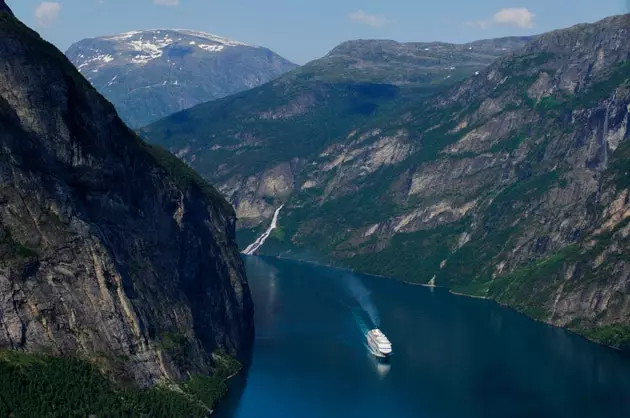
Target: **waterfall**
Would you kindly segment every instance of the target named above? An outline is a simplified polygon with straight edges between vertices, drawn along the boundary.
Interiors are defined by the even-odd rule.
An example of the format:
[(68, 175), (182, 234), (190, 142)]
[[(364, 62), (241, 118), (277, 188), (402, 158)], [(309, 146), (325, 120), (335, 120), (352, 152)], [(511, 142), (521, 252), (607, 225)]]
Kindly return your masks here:
[(608, 104), (606, 108), (606, 112), (605, 117), (603, 129), (601, 145), (603, 147), (604, 155), (603, 159), (604, 161), (604, 168), (608, 167), (608, 147), (609, 147), (607, 139), (608, 137), (609, 126), (610, 108), (610, 104)]
[(273, 218), (271, 224), (268, 229), (251, 244), (241, 253), (248, 255), (253, 255), (265, 242), (270, 235), (273, 230), (276, 229), (278, 220), (279, 214), (284, 205), (279, 206), (274, 213)]

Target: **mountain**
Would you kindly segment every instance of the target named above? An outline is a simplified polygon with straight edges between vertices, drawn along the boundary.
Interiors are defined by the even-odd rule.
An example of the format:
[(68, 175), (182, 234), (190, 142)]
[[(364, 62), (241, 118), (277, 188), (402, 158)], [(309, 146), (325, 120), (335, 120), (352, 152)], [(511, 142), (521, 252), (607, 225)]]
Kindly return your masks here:
[(465, 44), (452, 44), (439, 42), (423, 43), (418, 42), (402, 43), (390, 40), (359, 40), (343, 42), (324, 57), (311, 63), (295, 73), (303, 77), (308, 76), (314, 79), (333, 81), (384, 83), (396, 85), (417, 85), (422, 86), (460, 81), (474, 73), (483, 69), (499, 57), (513, 50), (521, 47), (534, 37), (511, 37), (495, 39), (483, 40)]
[[(157, 416), (166, 416), (173, 404), (163, 405), (158, 401), (170, 391), (138, 392), (144, 401), (134, 401), (101, 376), (101, 371), (116, 382), (147, 388), (157, 383), (182, 390), (172, 395), (204, 417), (209, 412), (189, 397), (186, 380), (195, 379), (200, 386), (214, 370), (231, 361), (227, 355), (245, 357), (253, 339), (253, 308), (241, 258), (234, 241), (235, 213), (217, 191), (165, 150), (144, 143), (120, 121), (113, 106), (91, 87), (64, 55), (17, 20), (0, 0), (0, 142), (2, 149), (0, 164), (0, 286), (0, 349), (0, 390), (3, 394), (0, 410), (5, 416), (51, 416), (90, 415), (99, 411), (106, 393), (109, 407), (139, 412), (165, 407)], [(211, 407), (211, 395), (203, 399)]]
[(346, 42), (321, 59), (313, 61), (263, 86), (219, 100), (207, 103), (164, 119), (141, 131), (148, 140), (165, 146), (189, 163), (201, 174), (216, 183), (235, 205), (241, 226), (257, 225), (271, 217), (277, 205), (273, 200), (274, 196), (286, 197), (294, 189), (293, 170), (302, 170), (294, 165), (317, 154), (327, 146), (342, 141), (353, 128), (369, 124), (375, 118), (383, 118), (391, 107), (396, 108), (405, 103), (416, 103), (468, 76), (473, 75), (501, 54), (525, 44), (528, 38), (506, 38), (461, 45), (435, 44), (400, 44), (390, 41), (358, 41)]
[(117, 35), (83, 40), (72, 45), (65, 54), (93, 86), (115, 105), (123, 120), (133, 127), (144, 126), (165, 116), (207, 101), (220, 98), (258, 86), (298, 66), (267, 49), (201, 32), (188, 30), (162, 30), (134, 31)]
[[(249, 242), (266, 227), (275, 209), (284, 203), (276, 229), (260, 252), (321, 261), (416, 283), (448, 287), (458, 293), (494, 299), (540, 320), (572, 329), (602, 343), (630, 348), (629, 172), (630, 52), (630, 14), (541, 35), (467, 79), (428, 96), (399, 86), (368, 84), (353, 88), (350, 102), (308, 92), (304, 87), (295, 95), (296, 82), (281, 83), (287, 76), (250, 92), (176, 114), (145, 129), (142, 135), (167, 147), (208, 179), (212, 179), (237, 207), (243, 242)], [(369, 117), (357, 117), (363, 110)]]

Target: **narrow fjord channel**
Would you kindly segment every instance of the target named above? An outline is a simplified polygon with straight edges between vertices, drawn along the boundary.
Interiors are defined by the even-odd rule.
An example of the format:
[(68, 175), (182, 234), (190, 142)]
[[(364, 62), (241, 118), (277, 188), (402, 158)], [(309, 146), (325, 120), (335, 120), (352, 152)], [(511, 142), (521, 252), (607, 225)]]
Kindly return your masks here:
[[(221, 418), (412, 417), (440, 418), (595, 417), (630, 417), (630, 356), (589, 342), (564, 330), (538, 323), (490, 301), (454, 296), (443, 290), (406, 285), (393, 280), (357, 275), (344, 271), (292, 261), (248, 256), (245, 261), (255, 303), (257, 335), (251, 365), (248, 372), (232, 379), (230, 394), (219, 406), (216, 415)], [(366, 350), (364, 332), (375, 320), (392, 342), (394, 353), (387, 365), (379, 362)]]

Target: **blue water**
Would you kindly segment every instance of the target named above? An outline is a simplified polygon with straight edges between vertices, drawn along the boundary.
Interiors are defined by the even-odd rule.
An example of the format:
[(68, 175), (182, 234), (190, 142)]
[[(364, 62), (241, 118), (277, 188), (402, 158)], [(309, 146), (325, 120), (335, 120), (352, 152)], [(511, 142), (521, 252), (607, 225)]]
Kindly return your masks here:
[[(246, 265), (256, 309), (257, 334), (250, 370), (231, 381), (229, 397), (219, 405), (216, 416), (220, 418), (269, 418), (402, 417), (452, 418), (585, 417), (630, 417), (630, 356), (589, 342), (565, 331), (538, 323), (489, 301), (454, 296), (443, 290), (406, 285), (392, 280), (357, 275), (343, 271), (285, 260), (247, 256)], [(364, 334), (376, 321), (392, 342), (395, 353), (387, 365), (379, 362), (367, 351)]]

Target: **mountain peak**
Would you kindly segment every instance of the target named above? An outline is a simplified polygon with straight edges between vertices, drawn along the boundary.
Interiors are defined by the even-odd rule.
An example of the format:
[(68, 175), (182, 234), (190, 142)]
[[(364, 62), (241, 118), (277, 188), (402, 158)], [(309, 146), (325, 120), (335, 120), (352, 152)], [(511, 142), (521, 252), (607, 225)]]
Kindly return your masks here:
[(0, 0), (0, 12), (6, 12), (10, 14), (13, 14), (11, 10), (7, 4), (6, 4), (4, 0)]
[(137, 30), (94, 38), (85, 39), (73, 44), (65, 54), (87, 79), (115, 104), (123, 119), (132, 127), (144, 126), (160, 118), (195, 105), (243, 91), (267, 82), (296, 67), (296, 65), (267, 49), (205, 32), (187, 29), (153, 29), (149, 30)]
[(159, 28), (157, 29), (134, 30), (119, 34), (99, 37), (93, 39), (105, 41), (124, 42), (124, 41), (131, 42), (142, 40), (150, 43), (154, 41), (165, 46), (184, 40), (188, 41), (188, 38), (195, 38), (199, 41), (190, 44), (191, 46), (201, 42), (209, 41), (215, 44), (231, 47), (239, 46), (256, 47), (256, 46), (217, 35), (197, 30), (183, 29), (169, 29)]
[(224, 37), (218, 35), (200, 31), (185, 29), (173, 29), (173, 31), (181, 33), (185, 35), (197, 37), (207, 39), (216, 42), (231, 46), (242, 46), (257, 47), (254, 45), (252, 45)]

